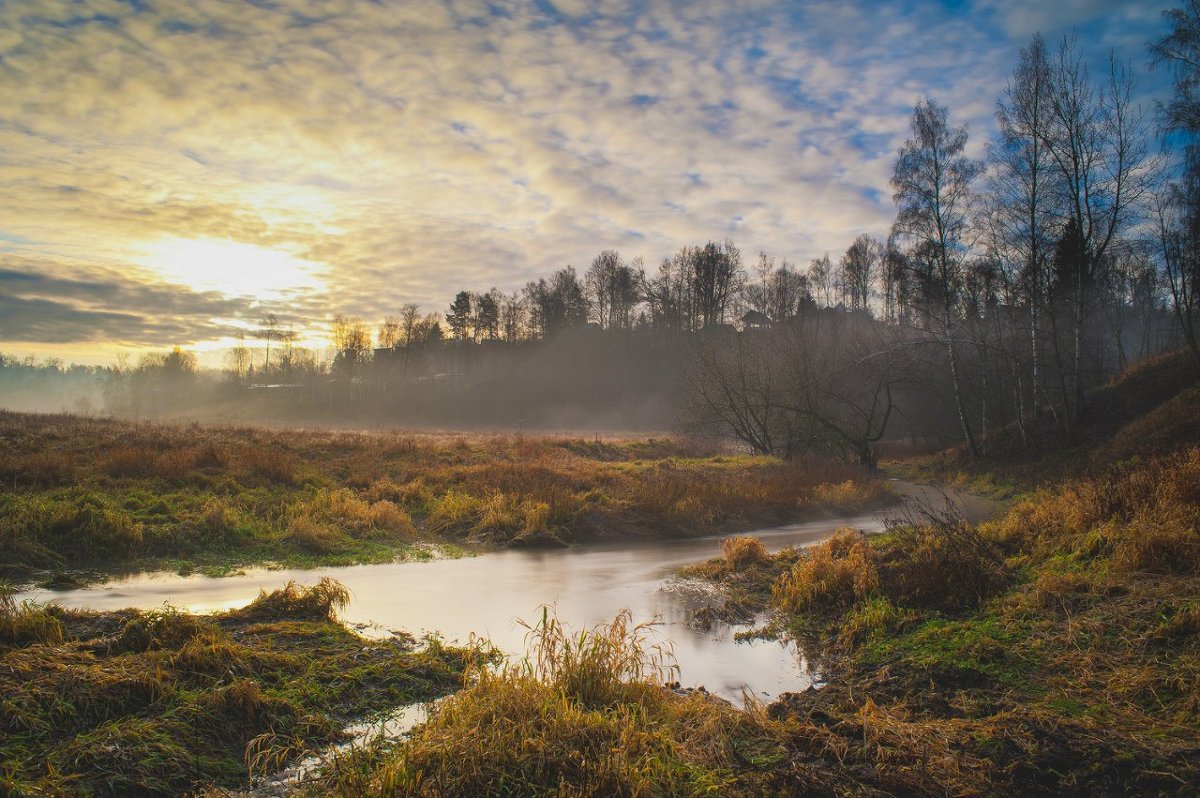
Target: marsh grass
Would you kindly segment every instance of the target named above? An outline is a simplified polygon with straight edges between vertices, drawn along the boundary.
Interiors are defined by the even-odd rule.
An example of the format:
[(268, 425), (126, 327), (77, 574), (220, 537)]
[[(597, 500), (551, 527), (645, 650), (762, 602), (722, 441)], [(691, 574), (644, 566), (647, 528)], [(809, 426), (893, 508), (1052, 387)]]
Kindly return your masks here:
[(851, 512), (891, 500), (879, 479), (849, 466), (742, 456), (678, 439), (584, 441), (536, 436), (477, 437), (250, 429), (159, 424), (0, 412), (0, 436), (12, 443), (0, 457), (0, 575), (26, 579), (32, 572), (163, 568), (206, 569), (272, 562), (292, 566), (378, 562), (416, 554), (417, 541), (494, 547), (568, 544), (600, 538), (637, 538), (710, 534), (727, 528), (776, 523), (814, 512)]
[(662, 686), (675, 672), (669, 651), (648, 642), (648, 626), (634, 623), (627, 612), (589, 630), (573, 631), (564, 628), (551, 610), (545, 608), (539, 621), (528, 626), (526, 658), (496, 670), (482, 669), (471, 672), (465, 690), (435, 705), (427, 722), (414, 730), (410, 738), (357, 753), (336, 763), (314, 795), (509, 796), (754, 795), (773, 767), (786, 758), (785, 738), (761, 711), (747, 713), (699, 692), (683, 697)]
[(442, 645), (414, 649), (411, 639), (365, 640), (333, 621), (348, 597), (341, 585), (325, 579), (313, 587), (289, 586), (260, 596), (244, 609), (211, 616), (197, 616), (171, 609), (149, 612), (88, 613), (63, 610), (52, 605), (16, 604), (8, 592), (0, 600), (0, 795), (177, 796), (215, 787), (245, 787), (252, 770), (278, 766), (343, 738), (341, 729), (352, 720), (391, 710), (394, 706), (436, 698), (462, 685), (463, 674), (487, 653)]
[(817, 693), (787, 696), (770, 708), (801, 752), (790, 763), (793, 793), (853, 795), (1190, 795), (1200, 779), (1200, 635), (1200, 447), (1192, 446), (1162, 455), (1132, 460), (1031, 493), (994, 521), (974, 525), (940, 512), (914, 516), (874, 537), (844, 529), (823, 543), (800, 551), (789, 550), (737, 567), (730, 553), (750, 544), (731, 542), (724, 556), (685, 570), (688, 575), (715, 580), (736, 596), (748, 573), (771, 580), (768, 600), (781, 616), (778, 626), (818, 645), (827, 686)]

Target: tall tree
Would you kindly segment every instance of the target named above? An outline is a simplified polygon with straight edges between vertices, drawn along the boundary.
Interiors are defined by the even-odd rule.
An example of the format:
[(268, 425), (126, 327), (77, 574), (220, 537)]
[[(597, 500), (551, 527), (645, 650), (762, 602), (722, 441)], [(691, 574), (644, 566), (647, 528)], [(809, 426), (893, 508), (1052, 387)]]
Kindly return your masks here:
[(1185, 132), (1193, 136), (1200, 135), (1200, 0), (1186, 0), (1179, 7), (1165, 10), (1163, 14), (1170, 26), (1170, 31), (1161, 39), (1149, 46), (1155, 63), (1168, 66), (1174, 73), (1174, 97), (1162, 108), (1164, 127), (1170, 130)]
[(869, 310), (872, 285), (882, 259), (882, 246), (879, 241), (864, 233), (855, 240), (840, 259), (838, 269), (838, 282), (842, 289), (844, 303), (851, 309), (865, 311)]
[(1174, 97), (1160, 109), (1162, 128), (1183, 138), (1183, 159), (1178, 170), (1181, 176), (1177, 182), (1157, 195), (1155, 200), (1159, 253), (1171, 308), (1185, 340), (1192, 351), (1196, 367), (1200, 368), (1200, 334), (1197, 329), (1200, 312), (1200, 0), (1188, 0), (1177, 7), (1163, 12), (1170, 25), (1170, 32), (1150, 47), (1155, 64), (1168, 66), (1174, 75)]
[(502, 295), (494, 286), (490, 291), (477, 297), (476, 305), (477, 313), (477, 337), (487, 340), (494, 340), (499, 337), (500, 317), (500, 304), (502, 300)]
[(930, 98), (924, 98), (916, 103), (910, 125), (911, 136), (900, 149), (891, 181), (899, 211), (893, 228), (897, 237), (911, 244), (935, 303), (927, 303), (925, 307), (933, 334), (939, 337), (945, 347), (961, 433), (972, 457), (978, 457), (979, 451), (968, 416), (956, 337), (958, 318), (957, 304), (962, 284), (965, 249), (964, 241), (970, 218), (973, 197), (971, 184), (981, 171), (981, 165), (964, 154), (968, 134), (965, 127), (950, 127), (947, 109)]
[(335, 364), (342, 366), (354, 366), (367, 360), (371, 349), (371, 334), (365, 323), (359, 317), (350, 318), (338, 313), (332, 321), (331, 330), (335, 353)]
[(1043, 140), (1057, 172), (1058, 203), (1064, 218), (1072, 220), (1082, 244), (1073, 284), (1058, 287), (1067, 290), (1066, 303), (1069, 309), (1069, 359), (1066, 391), (1062, 398), (1070, 421), (1081, 409), (1086, 380), (1083, 361), (1085, 324), (1093, 305), (1091, 289), (1099, 280), (1110, 251), (1121, 232), (1135, 222), (1142, 203), (1147, 200), (1159, 174), (1159, 159), (1148, 151), (1147, 112), (1132, 102), (1134, 79), (1126, 66), (1111, 58), (1107, 77), (1098, 87), (1093, 84), (1074, 37), (1065, 37), (1050, 65), (1049, 122)]
[(472, 316), (474, 304), (471, 292), (467, 291), (460, 291), (455, 297), (446, 315), (446, 321), (450, 328), (453, 339), (461, 341), (472, 337)]
[[(1061, 212), (1052, 200), (1062, 193), (1055, 184), (1060, 180), (1045, 142), (1051, 129), (1051, 74), (1045, 44), (1041, 36), (1036, 34), (1028, 47), (1021, 49), (1018, 63), (997, 106), (998, 137), (989, 149), (993, 167), (989, 176), (992, 201), (988, 221), (990, 249), (1000, 265), (1010, 290), (1010, 298), (1019, 302), (1027, 319), (1030, 408), (1034, 408), (1044, 395), (1043, 338), (1044, 315), (1054, 310), (1049, 304), (1050, 260), (1056, 235), (1061, 228)], [(1026, 410), (1024, 394), (1019, 388), (1016, 397), (1018, 419), (1023, 426)], [(1008, 353), (1020, 375), (1022, 367), (1019, 349)]]
[(727, 239), (721, 244), (710, 241), (703, 246), (691, 249), (689, 257), (691, 265), (691, 278), (701, 328), (725, 323), (726, 313), (731, 297), (740, 287), (742, 279), (741, 252)]
[(538, 336), (546, 338), (566, 329), (581, 327), (587, 323), (589, 305), (583, 285), (572, 267), (568, 266), (556, 272), (548, 281), (544, 278), (526, 285), (525, 296), (529, 309), (530, 326)]

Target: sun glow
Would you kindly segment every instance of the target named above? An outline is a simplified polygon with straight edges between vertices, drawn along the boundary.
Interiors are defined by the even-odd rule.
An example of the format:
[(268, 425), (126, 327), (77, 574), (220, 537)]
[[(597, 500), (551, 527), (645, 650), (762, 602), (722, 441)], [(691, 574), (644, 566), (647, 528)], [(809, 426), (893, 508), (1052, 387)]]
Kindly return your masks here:
[(325, 265), (304, 259), (281, 248), (271, 248), (225, 239), (187, 239), (171, 237), (161, 239), (144, 247), (141, 263), (167, 281), (180, 283), (199, 291), (216, 290), (228, 295), (251, 296), (261, 299), (279, 299), (291, 291), (319, 289), (324, 286)]

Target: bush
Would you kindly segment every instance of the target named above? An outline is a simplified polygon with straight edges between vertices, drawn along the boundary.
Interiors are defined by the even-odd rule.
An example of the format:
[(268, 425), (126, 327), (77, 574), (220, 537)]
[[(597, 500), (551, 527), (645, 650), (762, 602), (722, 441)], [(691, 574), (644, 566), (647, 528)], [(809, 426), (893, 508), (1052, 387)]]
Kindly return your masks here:
[(850, 529), (839, 529), (828, 541), (803, 551), (799, 560), (775, 582), (772, 588), (775, 603), (784, 610), (793, 614), (847, 607), (864, 598), (879, 585), (879, 576), (876, 556), (863, 533)]
[(882, 592), (899, 606), (956, 611), (977, 607), (1008, 584), (1008, 574), (999, 551), (969, 522), (946, 515), (928, 514), (923, 522), (892, 528), (890, 539), (879, 555), (879, 579)]
[(731, 570), (740, 571), (756, 566), (761, 566), (770, 562), (771, 558), (765, 547), (758, 538), (750, 536), (737, 536), (723, 539), (721, 544), (722, 556)]

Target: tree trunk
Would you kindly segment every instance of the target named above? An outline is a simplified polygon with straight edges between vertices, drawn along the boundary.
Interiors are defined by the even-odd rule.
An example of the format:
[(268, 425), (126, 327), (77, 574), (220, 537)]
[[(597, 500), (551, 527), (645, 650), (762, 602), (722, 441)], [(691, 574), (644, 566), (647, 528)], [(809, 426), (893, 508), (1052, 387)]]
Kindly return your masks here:
[(949, 326), (947, 325), (946, 340), (949, 359), (953, 391), (962, 433), (972, 460), (978, 459), (979, 451), (974, 437), (971, 430), (961, 388), (958, 362), (953, 340), (949, 333)]

